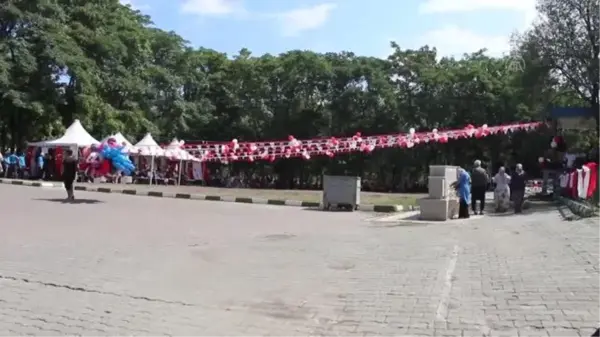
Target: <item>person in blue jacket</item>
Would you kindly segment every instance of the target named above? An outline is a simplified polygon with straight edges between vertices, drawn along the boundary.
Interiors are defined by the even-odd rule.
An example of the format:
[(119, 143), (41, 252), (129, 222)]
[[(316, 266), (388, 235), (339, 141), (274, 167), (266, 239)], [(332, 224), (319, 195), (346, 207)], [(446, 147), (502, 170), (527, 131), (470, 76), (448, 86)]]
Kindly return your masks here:
[(6, 176), (10, 178), (14, 178), (16, 176), (18, 163), (18, 157), (12, 151), (8, 151), (4, 157), (4, 160), (6, 164)]
[(471, 178), (468, 172), (462, 168), (458, 168), (458, 179), (456, 184), (457, 192), (459, 199), (459, 219), (465, 219), (470, 217), (469, 210), (469, 206), (471, 203)]
[(25, 154), (23, 152), (19, 151), (17, 155), (17, 178), (22, 179), (24, 178), (25, 173), (27, 169), (26, 160)]
[(36, 179), (43, 179), (44, 165), (44, 157), (42, 154), (41, 148), (37, 148), (39, 149), (36, 152), (35, 162), (36, 164)]

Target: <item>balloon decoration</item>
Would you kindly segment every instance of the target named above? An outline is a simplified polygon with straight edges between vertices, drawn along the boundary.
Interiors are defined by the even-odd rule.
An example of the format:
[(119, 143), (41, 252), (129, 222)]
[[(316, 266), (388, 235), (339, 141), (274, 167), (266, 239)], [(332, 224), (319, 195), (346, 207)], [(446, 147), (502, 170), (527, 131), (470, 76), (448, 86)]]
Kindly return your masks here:
[(98, 162), (104, 160), (110, 160), (114, 168), (128, 176), (135, 170), (135, 166), (130, 159), (128, 155), (124, 150), (126, 146), (117, 144), (113, 138), (109, 138), (106, 143), (92, 149), (91, 153), (87, 156), (86, 161), (90, 163)]
[(563, 137), (559, 135), (552, 137), (550, 141), (549, 148), (544, 157), (539, 157), (538, 160), (541, 167), (549, 169), (555, 168), (560, 168), (564, 159), (564, 152), (566, 152), (566, 143)]
[(488, 127), (487, 123), (479, 127), (468, 125), (462, 129), (446, 130), (433, 129), (427, 132), (417, 132), (414, 128), (410, 128), (408, 134), (396, 134), (364, 136), (358, 131), (354, 136), (337, 138), (333, 137), (317, 139), (299, 140), (292, 135), (288, 136), (287, 141), (255, 142), (241, 142), (236, 139), (226, 143), (220, 143), (216, 142), (200, 144), (186, 144), (185, 148), (191, 153), (195, 155), (202, 161), (209, 161), (226, 163), (236, 161), (245, 161), (252, 162), (256, 160), (264, 160), (272, 162), (279, 158), (285, 158), (298, 157), (307, 160), (314, 156), (324, 156), (333, 157), (338, 154), (353, 152), (370, 153), (376, 149), (391, 148), (397, 147), (402, 148), (411, 148), (418, 144), (437, 143), (444, 144), (451, 140), (467, 138), (481, 138), (497, 134), (506, 134), (518, 131), (531, 131), (544, 124), (539, 122), (529, 122)]
[(565, 152), (566, 148), (566, 146), (564, 138), (561, 136), (556, 136), (552, 138), (550, 145), (551, 149), (554, 149), (560, 152)]

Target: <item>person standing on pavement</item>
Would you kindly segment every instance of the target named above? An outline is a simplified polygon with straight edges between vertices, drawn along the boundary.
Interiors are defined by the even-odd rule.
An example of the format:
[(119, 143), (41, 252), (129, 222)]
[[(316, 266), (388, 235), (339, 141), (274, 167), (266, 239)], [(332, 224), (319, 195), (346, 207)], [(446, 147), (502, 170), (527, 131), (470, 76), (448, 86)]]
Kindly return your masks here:
[(469, 218), (469, 205), (471, 202), (471, 178), (468, 172), (464, 169), (459, 167), (457, 174), (457, 180), (454, 184), (458, 194), (459, 198), (459, 212), (458, 217), (461, 219), (465, 219)]
[(64, 186), (67, 192), (67, 200), (74, 200), (74, 196), (73, 185), (76, 177), (78, 162), (74, 155), (72, 149), (67, 149), (65, 152), (65, 156), (63, 160), (63, 170), (62, 174)]
[(524, 200), (525, 191), (526, 183), (526, 175), (523, 169), (522, 164), (518, 163), (515, 170), (512, 174), (510, 181), (510, 189), (514, 204), (515, 213), (521, 213)]
[(41, 148), (37, 148), (39, 149), (36, 152), (36, 179), (42, 180), (44, 176), (44, 156), (43, 156)]
[[(483, 214), (484, 209), (485, 205), (485, 196), (486, 192), (489, 182), (489, 176), (487, 172), (481, 165), (481, 160), (475, 160), (473, 170), (471, 174), (472, 183), (471, 190), (471, 203), (473, 214)], [(477, 201), (479, 201), (479, 213), (477, 211)]]
[(494, 197), (496, 212), (501, 213), (507, 211), (510, 206), (510, 176), (506, 173), (504, 165), (498, 169), (498, 173), (494, 177), (494, 181), (496, 185), (494, 192)]
[(24, 179), (27, 168), (26, 162), (26, 158), (25, 153), (21, 152), (23, 151), (18, 151), (17, 154), (17, 178), (20, 179)]
[(16, 178), (18, 162), (18, 157), (13, 153), (15, 152), (11, 151), (9, 153), (8, 151), (4, 157), (4, 160), (6, 164), (5, 175), (5, 177), (10, 178)]

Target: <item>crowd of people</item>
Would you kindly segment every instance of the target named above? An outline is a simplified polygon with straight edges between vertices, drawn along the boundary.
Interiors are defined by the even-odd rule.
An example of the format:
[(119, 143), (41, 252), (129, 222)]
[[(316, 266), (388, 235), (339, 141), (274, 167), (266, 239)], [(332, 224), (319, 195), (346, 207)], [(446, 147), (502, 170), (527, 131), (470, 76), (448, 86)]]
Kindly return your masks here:
[(28, 177), (27, 171), (26, 158), (24, 153), (19, 151), (12, 151), (8, 150), (0, 154), (0, 175), (4, 177), (17, 178), (23, 179)]
[(470, 172), (463, 168), (458, 168), (458, 179), (455, 185), (459, 198), (459, 218), (469, 218), (471, 214), (468, 207), (470, 207), (473, 215), (483, 215), (485, 207), (486, 192), (493, 186), (494, 200), (494, 211), (497, 213), (503, 213), (509, 211), (512, 201), (512, 206), (517, 214), (522, 212), (527, 182), (527, 176), (523, 168), (522, 164), (517, 164), (511, 174), (508, 174), (504, 166), (500, 166), (496, 174), (491, 177), (488, 172), (482, 165), (481, 160), (476, 160)]

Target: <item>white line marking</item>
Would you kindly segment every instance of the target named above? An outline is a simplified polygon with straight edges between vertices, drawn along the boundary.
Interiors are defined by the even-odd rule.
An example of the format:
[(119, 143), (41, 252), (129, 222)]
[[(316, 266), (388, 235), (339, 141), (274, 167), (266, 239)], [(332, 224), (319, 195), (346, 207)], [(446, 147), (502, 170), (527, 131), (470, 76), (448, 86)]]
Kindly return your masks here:
[(375, 217), (370, 221), (383, 222), (396, 222), (405, 220), (408, 218), (412, 218), (421, 213), (418, 211), (410, 211), (408, 212), (403, 212), (399, 214), (395, 214), (387, 216), (381, 216)]
[(444, 282), (444, 287), (441, 295), (439, 304), (436, 313), (436, 320), (446, 322), (448, 314), (448, 304), (452, 287), (453, 277), (454, 272), (456, 267), (458, 256), (460, 249), (459, 245), (455, 245), (453, 252), (447, 267)]
[(302, 201), (296, 200), (285, 200), (285, 205), (288, 206), (300, 206), (302, 205)]
[(236, 197), (232, 196), (220, 196), (220, 201), (229, 202), (235, 202)]

